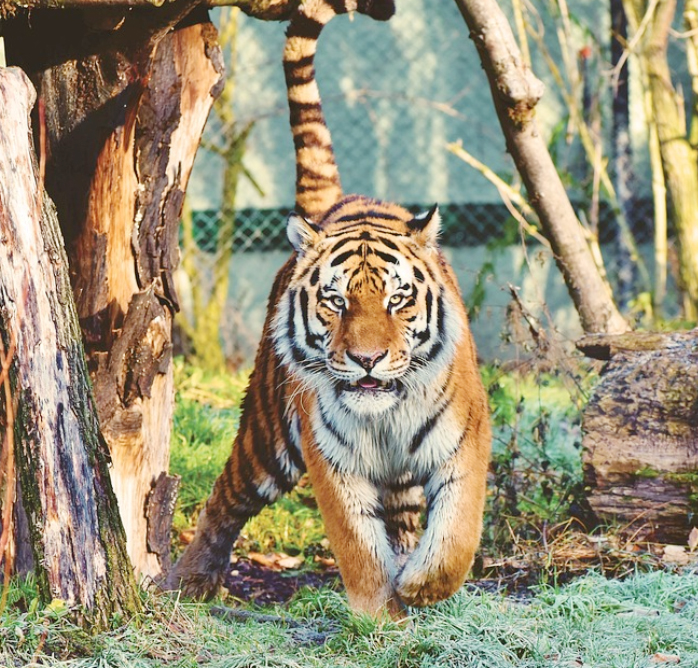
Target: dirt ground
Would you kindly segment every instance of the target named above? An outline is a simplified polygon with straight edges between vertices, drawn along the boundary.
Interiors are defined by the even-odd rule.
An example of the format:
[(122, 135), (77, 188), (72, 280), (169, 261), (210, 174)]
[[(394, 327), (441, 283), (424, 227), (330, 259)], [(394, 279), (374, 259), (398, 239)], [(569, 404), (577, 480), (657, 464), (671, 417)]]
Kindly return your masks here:
[[(510, 557), (497, 559), (479, 557), (474, 565), (473, 576), (466, 584), (469, 588), (501, 593), (519, 599), (531, 598), (531, 588), (544, 582), (562, 585), (592, 569), (611, 577), (622, 578), (638, 570), (698, 568), (698, 545), (683, 546), (640, 543), (623, 540), (618, 535), (594, 536), (579, 532), (567, 532), (544, 546), (537, 544), (517, 545)], [(264, 605), (285, 603), (302, 587), (317, 588), (328, 585), (337, 590), (342, 590), (341, 578), (333, 559), (322, 559), (312, 570), (301, 566), (301, 560), (281, 554), (262, 555), (250, 553), (246, 556), (236, 556), (224, 585), (233, 599)]]
[(239, 559), (237, 563), (233, 564), (224, 585), (231, 596), (242, 601), (265, 605), (288, 602), (299, 589), (306, 586), (316, 588), (329, 585), (341, 590), (341, 582), (337, 567), (332, 567), (321, 570), (280, 570), (244, 559)]

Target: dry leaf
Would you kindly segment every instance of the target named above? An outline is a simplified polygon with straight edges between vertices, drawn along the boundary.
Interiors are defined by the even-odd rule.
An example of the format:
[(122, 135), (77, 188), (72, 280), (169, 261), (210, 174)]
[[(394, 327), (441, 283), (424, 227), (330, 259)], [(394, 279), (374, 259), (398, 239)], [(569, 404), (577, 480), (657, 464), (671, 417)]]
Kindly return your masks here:
[(688, 538), (687, 543), (690, 551), (693, 552), (698, 546), (698, 527), (693, 527), (690, 532)]
[(650, 662), (654, 664), (680, 664), (680, 657), (677, 655), (657, 653), (650, 658)]
[(286, 570), (291, 569), (297, 569), (303, 564), (304, 560), (299, 557), (284, 555), (276, 562), (279, 567)]
[(677, 565), (687, 565), (692, 561), (692, 557), (686, 551), (685, 546), (675, 545), (666, 545), (664, 548), (664, 553), (662, 558), (665, 563)]
[(192, 541), (194, 537), (195, 533), (195, 529), (187, 529), (179, 532), (179, 539), (180, 545), (189, 545)]
[(247, 556), (250, 561), (259, 565), (275, 570), (280, 570), (280, 569), (277, 563), (276, 555), (265, 555), (260, 553), (254, 552), (249, 552)]
[(318, 555), (315, 555), (314, 560), (315, 563), (319, 563), (322, 566), (326, 568), (334, 567), (336, 564), (335, 558), (328, 558), (322, 557)]

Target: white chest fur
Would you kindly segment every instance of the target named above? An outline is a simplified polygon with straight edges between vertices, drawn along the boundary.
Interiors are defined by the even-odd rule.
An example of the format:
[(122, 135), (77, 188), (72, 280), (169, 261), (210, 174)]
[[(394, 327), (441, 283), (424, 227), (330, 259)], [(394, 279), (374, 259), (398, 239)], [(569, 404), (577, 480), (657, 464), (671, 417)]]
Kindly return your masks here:
[(332, 392), (318, 392), (317, 404), (309, 417), (317, 444), (323, 455), (343, 473), (367, 478), (377, 484), (384, 484), (411, 473), (415, 480), (426, 480), (431, 472), (451, 456), (459, 444), (462, 428), (455, 411), (443, 389), (443, 378), (435, 378), (432, 383), (407, 391), (393, 410), (378, 416), (358, 416), (347, 411), (337, 402)]

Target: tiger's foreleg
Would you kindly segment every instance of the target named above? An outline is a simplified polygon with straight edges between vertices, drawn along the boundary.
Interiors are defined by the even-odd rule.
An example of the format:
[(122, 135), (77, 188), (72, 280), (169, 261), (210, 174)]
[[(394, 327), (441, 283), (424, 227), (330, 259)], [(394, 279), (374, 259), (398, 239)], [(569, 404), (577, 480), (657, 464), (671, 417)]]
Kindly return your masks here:
[(314, 443), (304, 447), (305, 461), (332, 550), (336, 556), (351, 609), (379, 617), (387, 611), (394, 618), (404, 617), (403, 605), (394, 592), (393, 582), (396, 571), (394, 554), (388, 540), (385, 524), (381, 516), (380, 491), (368, 480), (358, 476), (339, 472), (327, 461)]
[(417, 547), (407, 560), (396, 579), (396, 591), (406, 604), (416, 606), (426, 606), (447, 598), (457, 591), (463, 583), (472, 565), (481, 537), (487, 467), (487, 457), (482, 455), (480, 448), (489, 448), (488, 436), (482, 436), (482, 444), (470, 434), (456, 453), (435, 472), (425, 486), (427, 505), (426, 527)]

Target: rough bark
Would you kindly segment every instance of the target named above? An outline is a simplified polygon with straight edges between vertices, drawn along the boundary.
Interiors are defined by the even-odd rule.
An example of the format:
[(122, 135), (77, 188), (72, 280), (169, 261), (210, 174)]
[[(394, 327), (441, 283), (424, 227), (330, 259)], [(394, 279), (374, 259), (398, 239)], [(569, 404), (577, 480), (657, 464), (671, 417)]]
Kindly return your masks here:
[(17, 19), (7, 38), (8, 58), (26, 68), (37, 83), (45, 112), (46, 144), (46, 188), (55, 198), (67, 244), (73, 287), (101, 424), (112, 455), (112, 478), (128, 539), (129, 554), (138, 573), (155, 578), (162, 571), (159, 557), (148, 548), (148, 520), (146, 508), (153, 484), (168, 467), (173, 397), (171, 328), (173, 313), (178, 308), (173, 276), (178, 260), (178, 225), (184, 193), (204, 123), (222, 77), (222, 65), (214, 28), (203, 11), (182, 22), (191, 5), (179, 0), (159, 10), (134, 10), (126, 16), (74, 11), (33, 13), (29, 25)]
[(54, 206), (44, 194), (31, 144), (29, 114), (35, 95), (29, 81), (19, 68), (0, 69), (0, 107), (3, 111), (0, 135), (0, 328), (3, 337), (17, 342), (12, 374), (17, 408), (15, 423), (17, 457), (23, 504), (31, 533), (36, 575), (43, 600), (61, 599), (80, 616), (85, 614), (96, 628), (106, 627), (115, 613), (133, 614), (139, 607), (137, 589), (125, 547), (125, 537), (108, 471), (108, 450), (99, 430), (68, 273), (68, 264)]
[(589, 490), (589, 501), (593, 510), (601, 519), (622, 522), (632, 533), (656, 540), (685, 543), (691, 528), (698, 525), (698, 330), (668, 334), (631, 334), (613, 337), (585, 337), (577, 346), (590, 357), (608, 360), (602, 378), (584, 412), (583, 425), (583, 456), (585, 484)]
[(545, 235), (549, 240), (558, 266), (563, 276), (569, 293), (578, 312), (583, 329), (587, 332), (617, 333), (627, 331), (629, 327), (614, 304), (609, 286), (599, 273), (585, 239), (583, 231), (569, 200), (535, 121), (535, 107), (543, 93), (543, 86), (524, 63), (508, 22), (495, 0), (455, 0), (469, 28), (489, 81), (495, 107), (506, 141), (507, 147), (525, 184), (529, 199), (539, 218)]

